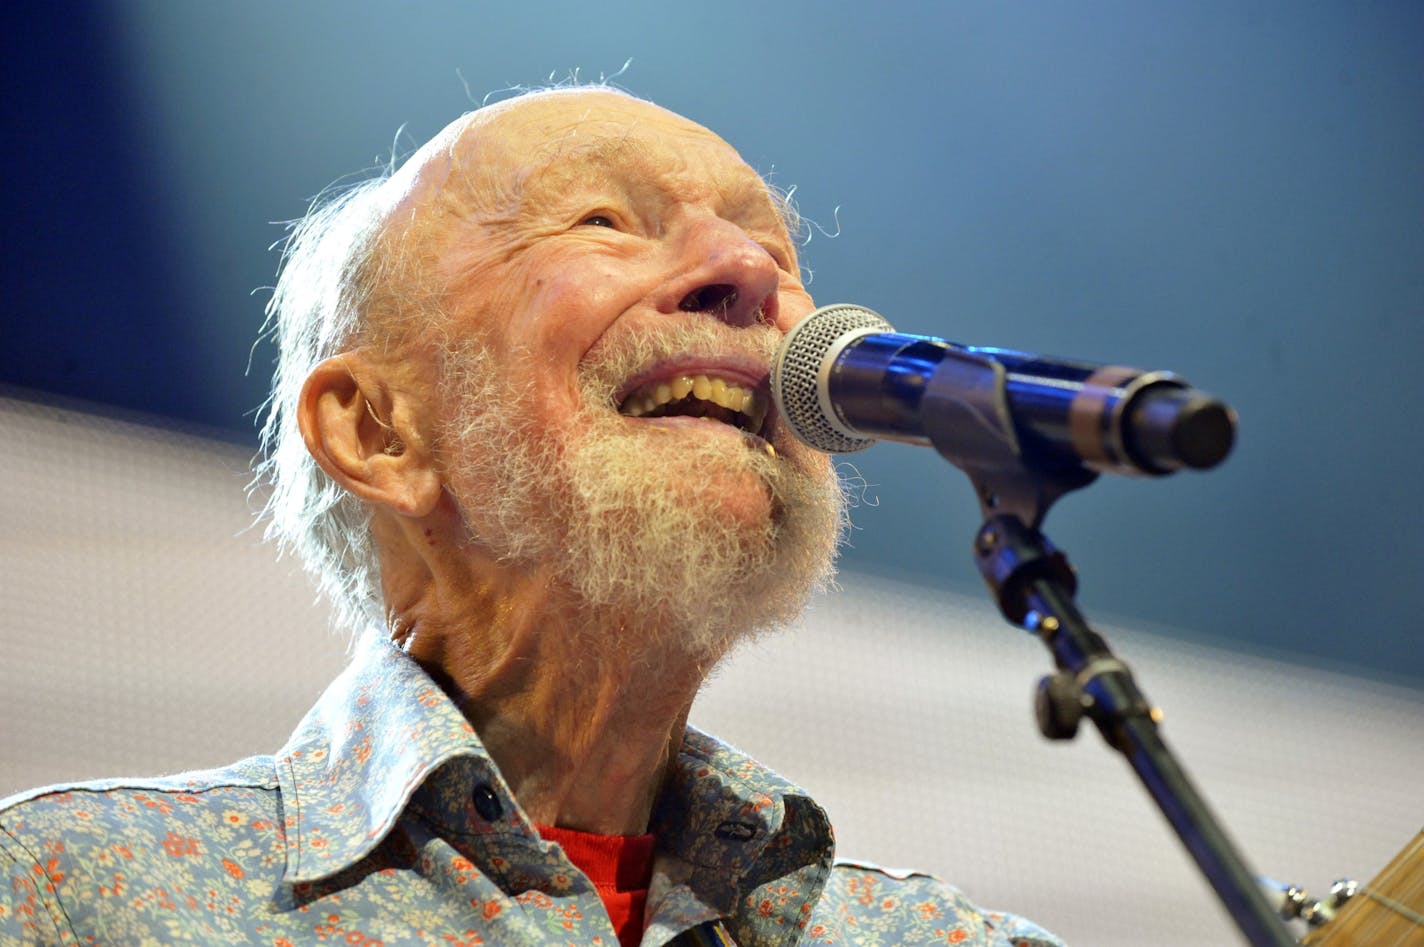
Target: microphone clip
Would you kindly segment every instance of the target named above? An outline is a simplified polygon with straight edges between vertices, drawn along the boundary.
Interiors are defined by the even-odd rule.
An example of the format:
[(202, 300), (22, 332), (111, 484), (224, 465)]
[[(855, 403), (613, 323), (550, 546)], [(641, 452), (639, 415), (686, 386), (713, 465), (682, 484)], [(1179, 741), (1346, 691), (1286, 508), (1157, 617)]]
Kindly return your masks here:
[(923, 395), (921, 415), (928, 440), (938, 453), (969, 476), (985, 519), (1006, 514), (1037, 530), (1051, 505), (1064, 494), (1091, 484), (1099, 473), (1079, 463), (1047, 465), (1027, 462), (1012, 420), (1006, 391), (1007, 373), (1002, 363), (971, 351), (950, 348), (928, 379)]

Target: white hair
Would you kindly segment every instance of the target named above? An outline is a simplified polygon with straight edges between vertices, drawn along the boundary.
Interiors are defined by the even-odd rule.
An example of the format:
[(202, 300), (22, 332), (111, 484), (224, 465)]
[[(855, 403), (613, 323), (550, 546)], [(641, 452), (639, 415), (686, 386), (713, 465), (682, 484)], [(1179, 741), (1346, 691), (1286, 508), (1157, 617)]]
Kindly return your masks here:
[(372, 310), (395, 265), (381, 249), (383, 215), (379, 192), (387, 174), (320, 195), (301, 220), (291, 223), (284, 242), (278, 280), (267, 310), (263, 333), (274, 338), (279, 352), (261, 433), (262, 454), (255, 471), (270, 489), (263, 512), (267, 520), (264, 537), (297, 556), (336, 609), (336, 620), (355, 630), (383, 620), (378, 561), (370, 530), (370, 513), (362, 501), (339, 486), (319, 467), (305, 445), (296, 419), (303, 384), (317, 364), (365, 340), (372, 330)]

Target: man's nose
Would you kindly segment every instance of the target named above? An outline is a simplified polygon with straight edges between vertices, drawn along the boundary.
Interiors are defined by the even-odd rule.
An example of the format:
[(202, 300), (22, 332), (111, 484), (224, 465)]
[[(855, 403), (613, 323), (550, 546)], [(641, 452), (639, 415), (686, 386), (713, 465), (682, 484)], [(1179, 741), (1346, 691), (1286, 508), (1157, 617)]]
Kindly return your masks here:
[(682, 251), (682, 271), (663, 288), (658, 301), (659, 310), (668, 314), (679, 312), (705, 314), (735, 327), (775, 323), (777, 316), (777, 293), (780, 269), (771, 254), (734, 223), (719, 219), (703, 219), (692, 224)]

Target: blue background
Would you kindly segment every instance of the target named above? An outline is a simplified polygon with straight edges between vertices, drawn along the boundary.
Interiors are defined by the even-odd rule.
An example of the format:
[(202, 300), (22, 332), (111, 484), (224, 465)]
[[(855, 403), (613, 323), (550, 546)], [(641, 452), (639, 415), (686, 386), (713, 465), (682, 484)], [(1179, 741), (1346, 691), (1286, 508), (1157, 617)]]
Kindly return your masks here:
[[(251, 442), (273, 355), (257, 338), (281, 227), (331, 181), (408, 152), (491, 90), (625, 70), (620, 84), (715, 129), (796, 197), (820, 229), (803, 252), (819, 302), (855, 301), (886, 314), (902, 331), (1178, 372), (1234, 404), (1242, 419), (1237, 451), (1221, 469), (1154, 481), (1114, 479), (1063, 500), (1046, 527), (1079, 567), (1087, 613), (1424, 686), (1416, 585), (1424, 580), (1424, 409), (1416, 364), (1424, 353), (1424, 5), (1413, 3), (745, 3), (239, 3), (128, 2), (103, 5), (11, 5), (5, 23), (4, 296), (0, 383), (198, 423), (222, 436)], [(967, 549), (979, 518), (967, 481), (929, 451), (885, 444), (850, 460), (869, 484), (845, 565), (922, 581), (977, 585)]]

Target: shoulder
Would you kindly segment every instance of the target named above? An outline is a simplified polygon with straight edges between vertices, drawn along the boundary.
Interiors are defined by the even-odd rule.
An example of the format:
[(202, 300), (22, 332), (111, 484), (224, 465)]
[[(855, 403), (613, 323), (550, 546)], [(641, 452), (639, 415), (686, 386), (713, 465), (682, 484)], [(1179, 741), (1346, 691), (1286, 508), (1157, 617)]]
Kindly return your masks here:
[(139, 837), (155, 831), (184, 829), (195, 832), (216, 829), (240, 816), (248, 818), (276, 809), (277, 777), (272, 757), (253, 757), (224, 768), (182, 773), (165, 777), (134, 779), (112, 779), (53, 785), (24, 792), (0, 801), (0, 844), (51, 847), (69, 840)]
[(150, 779), (116, 779), (47, 786), (0, 800), (0, 942), (10, 935), (29, 943), (46, 928), (50, 933), (36, 942), (63, 942), (76, 901), (120, 900), (142, 878), (183, 876), (186, 865), (208, 850), (227, 849), (247, 835), (268, 836), (273, 850), (280, 850), (283, 827), (275, 768), (271, 757), (255, 757), (224, 768)]
[(1006, 947), (1063, 947), (1056, 937), (1020, 917), (982, 909), (957, 888), (926, 872), (888, 868), (867, 861), (836, 859), (810, 926), (811, 943), (941, 943)]
[(231, 800), (256, 799), (278, 787), (274, 760), (270, 757), (252, 757), (223, 768), (187, 772), (161, 777), (108, 779), (50, 785), (22, 792), (0, 800), (0, 825), (14, 827), (66, 818), (91, 819), (99, 815), (127, 813), (136, 817), (146, 810), (170, 815), (184, 805), (200, 808), (219, 799)]

